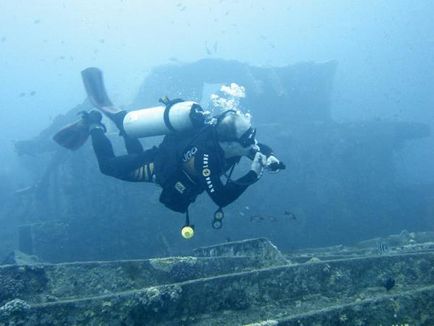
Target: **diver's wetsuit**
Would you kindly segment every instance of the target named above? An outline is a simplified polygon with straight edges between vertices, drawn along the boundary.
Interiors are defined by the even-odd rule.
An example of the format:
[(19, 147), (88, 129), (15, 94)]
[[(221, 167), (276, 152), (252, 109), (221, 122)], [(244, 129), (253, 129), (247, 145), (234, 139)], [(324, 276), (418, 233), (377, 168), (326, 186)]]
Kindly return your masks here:
[[(185, 143), (180, 139), (179, 135), (166, 136), (161, 145), (144, 151), (138, 139), (124, 136), (128, 155), (115, 156), (111, 143), (102, 129), (94, 129), (91, 133), (93, 146), (97, 157), (101, 173), (123, 180), (137, 182), (155, 182), (164, 188), (160, 200), (169, 208), (181, 212), (185, 211), (189, 203), (193, 202), (197, 195), (206, 190), (210, 197), (219, 207), (223, 207), (233, 202), (252, 184), (259, 178), (254, 171), (250, 171), (244, 176), (237, 180), (223, 183), (220, 178), (231, 166), (239, 161), (240, 157), (225, 159), (223, 150), (219, 146), (214, 126), (208, 126)], [(173, 188), (183, 193), (183, 186), (188, 188), (186, 193), (190, 192), (188, 203), (178, 203), (184, 198), (176, 198), (178, 194)], [(271, 149), (264, 145), (259, 144), (262, 153), (267, 156), (272, 154)], [(183, 180), (179, 189), (177, 180)], [(176, 203), (167, 203), (167, 199)], [(250, 158), (254, 158), (254, 152)], [(174, 197), (164, 199), (162, 197)]]
[(157, 153), (157, 147), (144, 151), (142, 146), (138, 139), (124, 136), (125, 145), (127, 150), (128, 155), (115, 156), (112, 145), (102, 129), (98, 128), (91, 131), (92, 144), (97, 158), (100, 170), (103, 174), (111, 176), (122, 180), (134, 182), (155, 182), (155, 174), (153, 161)]
[[(205, 190), (214, 202), (220, 207), (224, 207), (236, 200), (247, 188), (258, 180), (258, 176), (254, 171), (250, 171), (242, 177), (233, 181), (230, 178), (227, 183), (223, 183), (220, 177), (226, 173), (234, 164), (238, 163), (241, 157), (237, 157), (225, 159), (223, 151), (219, 145), (215, 129), (209, 128), (205, 132), (201, 133), (197, 139), (184, 149), (182, 159), (184, 169), (202, 191)], [(271, 149), (264, 145), (259, 144), (260, 148), (264, 155), (268, 156), (272, 153)], [(254, 158), (255, 153), (251, 153), (250, 158)]]

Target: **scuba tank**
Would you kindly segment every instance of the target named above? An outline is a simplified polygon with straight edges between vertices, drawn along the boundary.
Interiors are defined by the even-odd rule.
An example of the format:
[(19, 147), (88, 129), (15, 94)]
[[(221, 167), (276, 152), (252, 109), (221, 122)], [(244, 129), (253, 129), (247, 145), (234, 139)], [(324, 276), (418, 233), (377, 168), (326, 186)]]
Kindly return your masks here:
[[(127, 135), (136, 138), (164, 135), (179, 132), (187, 131), (196, 128), (200, 128), (204, 126), (206, 119), (206, 114), (202, 108), (198, 103), (191, 101), (184, 101), (180, 99), (169, 100), (167, 97), (160, 99), (161, 106), (140, 109), (128, 112), (123, 111), (114, 107), (105, 89), (102, 71), (98, 68), (90, 67), (81, 72), (83, 81), (89, 101), (113, 121), (120, 129), (124, 129)], [(122, 126), (118, 125), (122, 122)]]
[(137, 138), (164, 135), (191, 130), (195, 128), (201, 128), (205, 122), (205, 113), (201, 106), (197, 103), (192, 101), (184, 101), (179, 99), (171, 100), (166, 98), (159, 101), (165, 105), (131, 111), (126, 114), (123, 120), (123, 125), (126, 135)]

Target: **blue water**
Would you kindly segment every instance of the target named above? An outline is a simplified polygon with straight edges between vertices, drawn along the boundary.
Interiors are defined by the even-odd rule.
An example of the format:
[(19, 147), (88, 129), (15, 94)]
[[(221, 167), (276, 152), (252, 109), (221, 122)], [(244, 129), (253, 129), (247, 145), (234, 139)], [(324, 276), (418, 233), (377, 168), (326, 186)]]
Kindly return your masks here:
[[(216, 0), (198, 1), (141, 1), (137, 0), (111, 1), (2, 1), (0, 6), (0, 119), (3, 127), (0, 136), (0, 218), (4, 252), (18, 247), (17, 230), (20, 224), (36, 222), (44, 215), (23, 207), (34, 199), (17, 199), (14, 191), (36, 184), (47, 167), (46, 157), (18, 157), (14, 150), (14, 141), (31, 139), (51, 124), (54, 118), (83, 103), (86, 98), (79, 71), (90, 66), (97, 66), (104, 71), (107, 89), (114, 103), (127, 108), (147, 97), (146, 79), (157, 68), (165, 65), (180, 66), (204, 59), (235, 60), (251, 67), (268, 68), (264, 78), (269, 84), (251, 82), (245, 94), (256, 94), (255, 102), (266, 99), (259, 107), (249, 108), (258, 126), (258, 137), (266, 140), (287, 163), (289, 169), (277, 175), (267, 175), (228, 210), (227, 227), (217, 234), (207, 228), (214, 206), (205, 199), (194, 217), (204, 231), (192, 246), (248, 237), (267, 236), (284, 248), (335, 244), (399, 232), (404, 228), (414, 231), (432, 230), (432, 199), (434, 195), (434, 143), (431, 135), (395, 143), (396, 127), (417, 122), (416, 129), (432, 127), (434, 100), (434, 21), (434, 3), (430, 1), (296, 1), (274, 0), (269, 2)], [(323, 98), (309, 93), (309, 89), (319, 77), (310, 80), (306, 71), (294, 78), (305, 81), (302, 99), (320, 103), (328, 111), (328, 119), (317, 121), (312, 117), (305, 126), (292, 117), (306, 102), (297, 102), (279, 110), (279, 93), (294, 99), (298, 90), (286, 89), (277, 76), (278, 68), (305, 63), (319, 64), (334, 61), (335, 69), (330, 75), (331, 84)], [(156, 204), (152, 209), (153, 218), (144, 213), (152, 243), (147, 255), (159, 254), (159, 243), (152, 237), (162, 232), (181, 247), (186, 245), (177, 237), (182, 218), (169, 214)], [(202, 104), (219, 87), (219, 82), (206, 81), (200, 91)], [(128, 225), (133, 223), (117, 212), (114, 227), (125, 226), (125, 239), (118, 240), (128, 242)], [(104, 226), (105, 212), (92, 227), (96, 228)], [(93, 232), (86, 235), (89, 245), (94, 245)], [(164, 85), (152, 84), (155, 93)], [(85, 210), (76, 213), (82, 217), (91, 213)], [(148, 197), (157, 198), (154, 190), (149, 190)], [(269, 89), (276, 92), (271, 99)]]

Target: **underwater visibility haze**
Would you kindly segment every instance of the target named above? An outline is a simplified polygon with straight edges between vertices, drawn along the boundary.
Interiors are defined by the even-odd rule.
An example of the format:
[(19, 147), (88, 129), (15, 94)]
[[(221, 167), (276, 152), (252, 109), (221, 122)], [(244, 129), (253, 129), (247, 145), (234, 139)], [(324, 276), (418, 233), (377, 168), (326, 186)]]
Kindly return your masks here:
[[(69, 315), (78, 324), (106, 323), (113, 319), (128, 324), (149, 323), (207, 324), (207, 318), (223, 325), (235, 325), (285, 316), (275, 322), (292, 326), (291, 315), (311, 310), (318, 294), (317, 307), (332, 309), (340, 323), (371, 324), (344, 304), (360, 301), (373, 316), (381, 315), (368, 300), (382, 299), (395, 295), (402, 306), (399, 322), (415, 321), (427, 326), (407, 292), (432, 298), (430, 242), (434, 241), (434, 120), (434, 1), (415, 1), (223, 0), (4, 1), (0, 0), (0, 163), (0, 264), (0, 284), (6, 291), (0, 294), (0, 324), (26, 314), (28, 325)], [(102, 301), (88, 311), (62, 306), (62, 300), (109, 296), (125, 291), (137, 291), (132, 302)], [(212, 288), (245, 289), (225, 294), (212, 292), (206, 309), (197, 304), (204, 288), (195, 292), (183, 281), (200, 279)], [(260, 299), (247, 284), (261, 284), (274, 309), (253, 311)], [(30, 275), (12, 268), (19, 263), (43, 265)], [(326, 284), (290, 285), (303, 276), (318, 280), (327, 279)], [(238, 283), (229, 279), (207, 280), (210, 276), (246, 273)], [(77, 265), (77, 275), (61, 266), (43, 263), (92, 262)], [(285, 296), (293, 298), (292, 308), (283, 313), (277, 308)], [(413, 280), (400, 263), (400, 259), (418, 270)], [(52, 302), (49, 318), (34, 307)], [(351, 288), (355, 295), (339, 301), (337, 293)], [(273, 293), (278, 277), (287, 287)], [(95, 275), (105, 275), (105, 281), (95, 281)], [(29, 280), (18, 289), (16, 280)], [(214, 312), (228, 310), (226, 318)], [(377, 324), (389, 321), (372, 317)], [(235, 311), (248, 311), (243, 318)], [(422, 248), (427, 256), (416, 256)]]

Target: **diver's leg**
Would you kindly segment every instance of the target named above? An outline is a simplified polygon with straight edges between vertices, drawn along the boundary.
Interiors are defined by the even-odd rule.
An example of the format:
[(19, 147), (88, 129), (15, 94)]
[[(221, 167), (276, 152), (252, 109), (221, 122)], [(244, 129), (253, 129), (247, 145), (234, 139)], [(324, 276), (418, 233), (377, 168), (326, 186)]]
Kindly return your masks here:
[(125, 146), (128, 154), (138, 154), (143, 152), (143, 148), (140, 142), (137, 138), (129, 137), (126, 133), (123, 126), (123, 122), (124, 118), (127, 113), (127, 111), (121, 111), (119, 112), (111, 115), (107, 115), (113, 122), (117, 127), (120, 132), (120, 134), (124, 139)]
[(95, 128), (91, 130), (92, 144), (97, 158), (100, 170), (103, 174), (127, 181), (152, 181), (150, 178), (152, 173), (147, 173), (148, 171), (146, 165), (151, 164), (156, 154), (157, 149), (155, 147), (144, 152), (140, 144), (141, 152), (137, 153), (119, 156), (115, 156), (111, 142), (106, 136), (103, 129), (99, 128)]
[(133, 138), (126, 135), (123, 135), (125, 146), (128, 154), (139, 154), (144, 152), (142, 145), (138, 139), (137, 138)]
[(114, 107), (109, 97), (108, 97), (104, 83), (102, 71), (96, 68), (92, 67), (82, 71), (83, 82), (90, 102), (106, 115), (111, 120), (112, 120), (119, 130), (120, 131), (120, 135), (124, 137), (126, 149), (129, 154), (137, 153), (142, 153), (143, 149), (138, 139), (128, 137), (123, 127), (123, 120), (127, 112)]
[(109, 170), (110, 162), (115, 156), (112, 145), (110, 141), (105, 134), (104, 130), (101, 128), (93, 128), (90, 132), (92, 143), (93, 148), (99, 165), (100, 171), (104, 174), (110, 175)]

